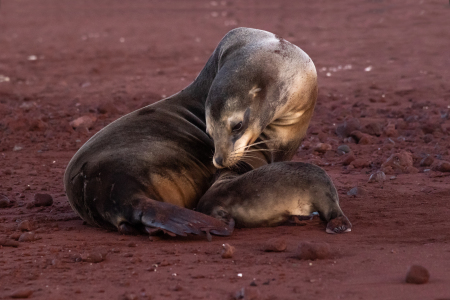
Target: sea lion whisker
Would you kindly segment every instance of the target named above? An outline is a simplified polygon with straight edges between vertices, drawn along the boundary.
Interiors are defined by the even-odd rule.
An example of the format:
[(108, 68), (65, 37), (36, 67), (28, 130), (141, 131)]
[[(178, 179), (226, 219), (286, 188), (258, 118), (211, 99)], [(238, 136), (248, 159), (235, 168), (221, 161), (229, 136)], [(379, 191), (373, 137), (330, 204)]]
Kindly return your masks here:
[(229, 158), (231, 162), (233, 162), (237, 160), (237, 161), (241, 161), (244, 158), (254, 158), (264, 162), (266, 162), (265, 160), (261, 158), (254, 155), (248, 155), (244, 154), (241, 156), (236, 156), (238, 155), (230, 156)]
[(229, 154), (229, 158), (233, 158), (239, 156), (247, 154), (245, 153), (250, 153), (265, 152), (263, 151), (270, 152), (276, 152), (281, 151), (283, 150), (271, 149), (253, 149), (251, 150), (247, 150), (242, 153), (237, 153), (239, 152), (234, 151)]
[(267, 143), (273, 141), (271, 140), (264, 140), (266, 141), (262, 141), (258, 142), (243, 146), (240, 147), (235, 149), (234, 151), (240, 150), (242, 149), (246, 149), (259, 144)]
[(250, 155), (245, 155), (247, 156), (242, 156), (241, 159), (242, 161), (242, 158), (248, 158), (253, 159), (251, 158), (259, 160), (265, 163), (267, 163), (267, 161), (259, 157)]
[(246, 149), (251, 147), (254, 146), (265, 143), (275, 142), (279, 140), (265, 140), (263, 141), (262, 141), (254, 143), (244, 146), (240, 147), (236, 149), (235, 148), (235, 152), (237, 150), (243, 149), (242, 148)]
[(246, 167), (245, 163), (246, 164), (251, 165), (249, 166), (253, 169), (255, 169), (253, 165), (248, 162), (245, 162), (241, 160), (240, 160), (236, 163), (237, 165), (240, 164), (244, 170)]
[(239, 159), (237, 160), (241, 160), (241, 158), (250, 157), (258, 158), (262, 160), (263, 160), (263, 159), (255, 155), (247, 153), (248, 152), (244, 152), (244, 153), (240, 155), (236, 154), (233, 154), (229, 156), (229, 159), (233, 161), (234, 160), (237, 158)]
[(244, 158), (254, 158), (259, 160), (262, 161), (266, 162), (266, 160), (265, 160), (260, 157), (253, 155), (245, 155), (241, 157)]
[(250, 153), (263, 151), (274, 152), (282, 151), (283, 150), (271, 149), (253, 149), (251, 150), (246, 150), (245, 153)]

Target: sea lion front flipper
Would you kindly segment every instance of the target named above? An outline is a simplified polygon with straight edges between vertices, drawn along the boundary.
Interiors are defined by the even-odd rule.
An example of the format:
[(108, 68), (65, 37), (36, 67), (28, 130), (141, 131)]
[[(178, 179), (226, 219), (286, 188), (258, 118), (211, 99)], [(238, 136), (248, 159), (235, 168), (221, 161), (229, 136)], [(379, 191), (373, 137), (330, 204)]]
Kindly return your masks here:
[(187, 234), (194, 234), (201, 235), (210, 233), (215, 235), (228, 236), (233, 232), (234, 226), (233, 222), (227, 224), (210, 216), (186, 208), (182, 208), (172, 204), (157, 201), (149, 199), (140, 199), (139, 203), (144, 203), (137, 208), (135, 212), (135, 218), (140, 220), (136, 220), (146, 227), (146, 232), (153, 231), (153, 228), (165, 231), (170, 235), (170, 233), (181, 236), (187, 236)]

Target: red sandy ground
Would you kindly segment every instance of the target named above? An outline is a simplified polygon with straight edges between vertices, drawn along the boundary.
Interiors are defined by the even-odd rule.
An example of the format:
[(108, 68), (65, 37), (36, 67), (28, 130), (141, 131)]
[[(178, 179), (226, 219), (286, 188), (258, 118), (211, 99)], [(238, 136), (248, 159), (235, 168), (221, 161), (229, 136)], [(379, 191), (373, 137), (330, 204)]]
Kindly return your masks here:
[[(247, 288), (245, 299), (450, 299), (450, 173), (437, 171), (439, 163), (449, 159), (450, 55), (450, 9), (448, 1), (385, 1), (381, 0), (317, 1), (174, 1), (21, 1), (5, 0), (0, 3), (0, 76), (0, 132), (0, 192), (12, 201), (13, 207), (0, 208), (0, 238), (16, 234), (18, 222), (30, 220), (39, 240), (19, 243), (19, 248), (0, 247), (0, 298), (5, 299), (19, 289), (29, 289), (35, 299), (233, 299), (242, 288)], [(65, 196), (62, 181), (63, 172), (72, 155), (89, 137), (119, 116), (179, 91), (194, 79), (226, 31), (239, 26), (259, 28), (276, 33), (304, 49), (315, 62), (319, 76), (320, 96), (308, 135), (294, 160), (315, 163), (325, 168), (332, 177), (340, 195), (342, 209), (353, 223), (353, 232), (333, 236), (325, 233), (325, 225), (316, 220), (300, 226), (236, 230), (230, 238), (214, 237), (211, 243), (202, 238), (149, 238), (145, 236), (125, 236), (84, 225), (71, 209)], [(380, 136), (371, 135), (368, 144), (362, 145), (336, 136), (336, 127), (351, 118), (357, 118), (363, 127), (371, 122), (382, 129)], [(415, 168), (407, 172), (390, 171), (383, 183), (368, 183), (369, 176), (392, 154), (403, 150), (411, 152)], [(334, 254), (329, 260), (307, 261), (295, 259), (295, 250), (301, 241), (327, 242)], [(429, 270), (431, 277), (428, 284), (416, 285), (404, 283), (407, 267), (418, 263)], [(285, 237), (289, 246), (284, 253), (268, 253), (261, 250), (265, 241), (274, 237)], [(343, 167), (343, 157), (335, 151), (340, 144), (348, 144), (363, 166)], [(98, 120), (89, 132), (72, 129), (68, 122), (85, 115), (95, 116)], [(36, 193), (51, 193), (55, 201), (51, 207), (25, 208)], [(106, 259), (100, 263), (76, 262), (87, 253), (106, 253)], [(223, 243), (229, 243), (237, 249), (232, 259), (221, 259), (220, 252)], [(320, 142), (331, 144), (332, 149), (321, 154), (313, 149)], [(431, 166), (423, 167), (418, 164), (426, 153), (435, 159)], [(384, 128), (389, 124), (395, 125), (397, 132), (388, 137)], [(357, 185), (361, 190), (356, 196), (348, 196), (347, 192)]]

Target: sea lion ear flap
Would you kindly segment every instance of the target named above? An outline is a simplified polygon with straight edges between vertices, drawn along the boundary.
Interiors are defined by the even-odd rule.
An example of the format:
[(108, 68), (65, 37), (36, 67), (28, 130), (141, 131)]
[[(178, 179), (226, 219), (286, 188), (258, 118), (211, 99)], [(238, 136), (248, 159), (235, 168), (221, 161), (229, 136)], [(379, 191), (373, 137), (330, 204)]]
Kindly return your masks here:
[(253, 96), (253, 98), (255, 98), (257, 94), (257, 93), (261, 91), (261, 88), (260, 88), (256, 86), (254, 86), (249, 92), (249, 94)]

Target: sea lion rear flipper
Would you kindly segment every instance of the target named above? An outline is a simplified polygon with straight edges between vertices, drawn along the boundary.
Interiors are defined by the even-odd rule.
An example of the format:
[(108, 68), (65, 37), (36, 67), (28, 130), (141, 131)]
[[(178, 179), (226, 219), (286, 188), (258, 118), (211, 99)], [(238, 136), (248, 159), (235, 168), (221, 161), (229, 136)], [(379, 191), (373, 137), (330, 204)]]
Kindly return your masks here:
[(351, 231), (352, 225), (348, 219), (345, 215), (343, 215), (332, 219), (327, 223), (326, 232), (332, 234), (338, 233), (349, 232)]
[(186, 236), (188, 234), (194, 234), (201, 235), (210, 233), (216, 235), (228, 236), (233, 232), (234, 226), (233, 222), (227, 224), (219, 220), (207, 215), (185, 208), (179, 207), (175, 205), (148, 199), (139, 199), (146, 202), (138, 209), (135, 212), (140, 220), (141, 224), (145, 226), (147, 231), (148, 232), (155, 228), (165, 231), (169, 234), (171, 233), (182, 236)]

